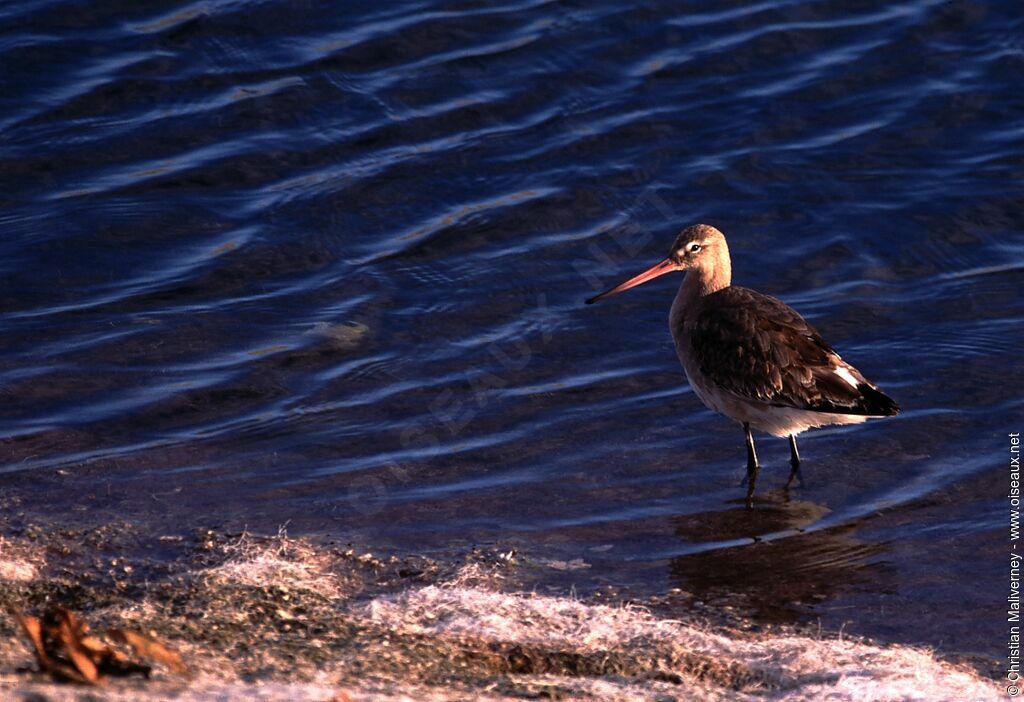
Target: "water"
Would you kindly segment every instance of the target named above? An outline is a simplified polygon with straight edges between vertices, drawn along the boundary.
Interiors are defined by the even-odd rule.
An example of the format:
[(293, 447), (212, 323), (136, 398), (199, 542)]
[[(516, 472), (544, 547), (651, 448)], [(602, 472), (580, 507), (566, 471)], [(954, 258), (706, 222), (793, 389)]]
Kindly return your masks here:
[[(515, 548), (531, 563), (562, 562), (537, 585), (588, 592), (609, 585), (643, 596), (683, 588), (711, 601), (737, 596), (768, 621), (821, 620), (825, 626), (962, 653), (1002, 654), (1008, 571), (1008, 432), (1022, 429), (1021, 305), (1024, 23), (1013, 2), (647, 3), (631, 10), (616, 2), (108, 2), (37, 0), (0, 7), (0, 490), (8, 528), (38, 520), (61, 528), (132, 519), (156, 535), (205, 527), (291, 532), (405, 551), (458, 554), (478, 544)], [(590, 308), (582, 300), (661, 259), (679, 228), (702, 220), (728, 234), (737, 282), (784, 298), (905, 409), (897, 419), (810, 433), (802, 442), (805, 485), (785, 494), (786, 442), (762, 438), (760, 499), (753, 513), (742, 508), (744, 456), (739, 428), (705, 410), (684, 382), (665, 323), (675, 284), (665, 279)]]

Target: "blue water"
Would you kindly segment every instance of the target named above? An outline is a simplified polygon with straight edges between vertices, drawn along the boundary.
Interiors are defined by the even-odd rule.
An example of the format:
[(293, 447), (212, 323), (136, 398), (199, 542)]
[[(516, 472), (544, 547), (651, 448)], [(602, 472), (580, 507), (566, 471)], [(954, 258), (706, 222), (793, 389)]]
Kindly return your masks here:
[[(821, 620), (825, 626), (953, 651), (998, 654), (1003, 650), (1008, 570), (1008, 432), (1024, 428), (1022, 270), (1024, 266), (1024, 18), (1015, 2), (647, 2), (631, 8), (620, 2), (173, 2), (36, 0), (0, 5), (0, 491), (7, 529), (34, 522), (79, 527), (131, 519), (155, 537), (201, 527), (271, 530), (456, 557), (475, 545), (514, 547), (528, 563), (583, 560), (548, 583), (585, 593), (608, 585), (642, 596), (683, 588), (711, 602), (739, 598), (770, 620)], [(758, 503), (744, 510), (742, 432), (704, 408), (686, 385), (665, 323), (675, 284), (667, 278), (590, 308), (582, 300), (661, 259), (677, 230), (697, 221), (715, 224), (729, 236), (736, 282), (779, 296), (807, 316), (845, 357), (896, 399), (905, 411), (896, 419), (810, 433), (803, 438), (804, 484), (786, 494), (786, 442), (763, 437)]]

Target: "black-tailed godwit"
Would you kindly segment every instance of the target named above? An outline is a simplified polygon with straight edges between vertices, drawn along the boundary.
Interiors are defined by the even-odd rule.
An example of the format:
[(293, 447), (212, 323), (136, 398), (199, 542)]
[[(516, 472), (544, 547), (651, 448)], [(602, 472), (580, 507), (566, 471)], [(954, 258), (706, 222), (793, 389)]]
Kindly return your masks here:
[(644, 272), (586, 301), (590, 304), (673, 271), (687, 271), (671, 308), (669, 322), (678, 355), (693, 390), (707, 407), (743, 425), (747, 450), (748, 505), (752, 498), (759, 465), (750, 429), (789, 439), (793, 480), (801, 463), (795, 437), (806, 429), (834, 424), (851, 424), (897, 414), (899, 406), (853, 367), (842, 359), (811, 325), (781, 300), (731, 284), (731, 259), (724, 235), (714, 227), (700, 223), (684, 229), (676, 239), (667, 258)]

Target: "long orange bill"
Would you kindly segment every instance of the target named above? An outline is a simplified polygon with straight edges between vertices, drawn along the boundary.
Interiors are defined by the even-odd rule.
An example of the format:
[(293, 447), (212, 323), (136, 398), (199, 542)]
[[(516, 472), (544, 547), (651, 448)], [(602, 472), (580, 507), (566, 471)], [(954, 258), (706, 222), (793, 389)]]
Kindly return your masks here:
[(591, 304), (605, 298), (637, 286), (649, 281), (662, 275), (672, 272), (676, 270), (674, 262), (671, 259), (667, 258), (642, 273), (618, 285), (587, 300), (586, 304)]

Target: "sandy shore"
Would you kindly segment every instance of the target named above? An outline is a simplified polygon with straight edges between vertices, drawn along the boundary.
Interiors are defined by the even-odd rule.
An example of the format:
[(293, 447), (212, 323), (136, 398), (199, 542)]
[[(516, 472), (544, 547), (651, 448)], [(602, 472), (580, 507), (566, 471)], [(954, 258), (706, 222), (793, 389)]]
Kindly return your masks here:
[[(709, 612), (692, 619), (665, 619), (638, 605), (608, 604), (524, 592), (517, 584), (515, 559), (478, 551), (453, 564), (417, 557), (383, 557), (346, 547), (324, 547), (283, 536), (224, 535), (202, 531), (190, 537), (168, 536), (148, 544), (132, 536), (129, 525), (113, 525), (97, 530), (55, 533), (29, 529), (0, 540), (0, 605), (36, 612), (57, 603), (79, 612), (98, 632), (110, 627), (131, 627), (154, 635), (181, 651), (194, 675), (186, 680), (158, 667), (151, 679), (108, 680), (102, 700), (487, 700), (538, 699), (640, 700), (996, 700), (1005, 696), (1000, 686), (966, 665), (947, 661), (926, 650), (845, 639), (836, 634), (779, 629), (751, 631), (734, 615)], [(95, 689), (55, 684), (34, 673), (33, 653), (10, 617), (0, 619), (0, 697), (16, 700), (95, 700)]]

